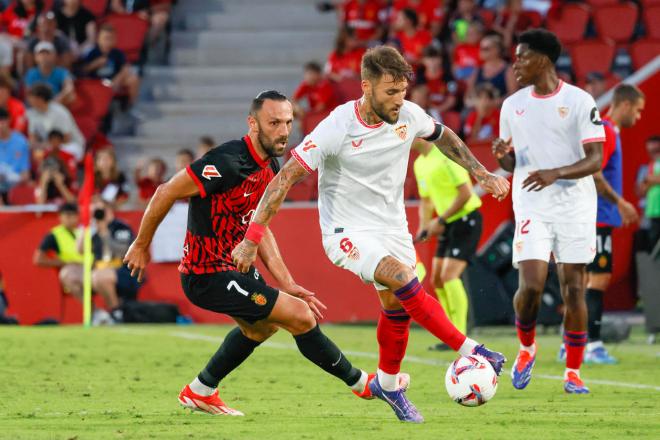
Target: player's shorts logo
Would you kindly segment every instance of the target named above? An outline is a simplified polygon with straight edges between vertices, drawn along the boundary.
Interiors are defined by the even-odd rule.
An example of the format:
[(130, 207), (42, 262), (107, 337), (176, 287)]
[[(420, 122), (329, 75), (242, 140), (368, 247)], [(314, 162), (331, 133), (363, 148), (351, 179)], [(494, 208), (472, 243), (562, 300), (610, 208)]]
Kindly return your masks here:
[(263, 294), (254, 292), (250, 298), (255, 304), (259, 306), (263, 306), (267, 304), (267, 299)]
[(349, 238), (343, 238), (340, 242), (340, 249), (345, 253), (346, 253), (348, 258), (358, 261), (360, 257), (360, 254), (358, 250), (352, 243)]
[(567, 107), (561, 106), (563, 107), (558, 107), (558, 111), (560, 118), (564, 119), (568, 116), (569, 112), (569, 108)]
[(520, 242), (516, 242), (515, 245), (516, 252), (518, 253), (522, 252), (523, 246), (523, 241), (518, 241)]
[(599, 257), (598, 264), (601, 268), (605, 268), (606, 267), (608, 262), (608, 258), (604, 255), (602, 255)]
[(217, 177), (217, 178), (222, 177), (215, 166), (213, 165), (206, 165), (203, 170), (202, 172), (202, 176), (208, 180), (210, 180)]
[(404, 124), (399, 126), (394, 129), (395, 133), (398, 135), (401, 140), (405, 140), (407, 136), (407, 124)]

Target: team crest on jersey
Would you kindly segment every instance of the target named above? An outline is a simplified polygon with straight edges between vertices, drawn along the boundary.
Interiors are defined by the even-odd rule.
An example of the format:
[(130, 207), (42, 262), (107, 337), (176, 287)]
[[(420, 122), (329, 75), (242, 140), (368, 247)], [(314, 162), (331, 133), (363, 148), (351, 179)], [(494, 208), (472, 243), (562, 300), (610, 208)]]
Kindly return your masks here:
[(558, 107), (558, 111), (559, 115), (562, 119), (564, 119), (568, 116), (569, 110), (569, 108), (567, 107), (561, 106), (563, 107)]
[(267, 304), (267, 300), (265, 296), (263, 294), (254, 292), (250, 298), (256, 305), (263, 306)]
[(206, 165), (203, 170), (202, 172), (202, 176), (208, 180), (210, 180), (217, 177), (222, 177), (218, 170), (217, 169), (214, 165)]
[(405, 140), (407, 136), (407, 124), (404, 124), (399, 126), (394, 129), (395, 133), (402, 139), (400, 140)]

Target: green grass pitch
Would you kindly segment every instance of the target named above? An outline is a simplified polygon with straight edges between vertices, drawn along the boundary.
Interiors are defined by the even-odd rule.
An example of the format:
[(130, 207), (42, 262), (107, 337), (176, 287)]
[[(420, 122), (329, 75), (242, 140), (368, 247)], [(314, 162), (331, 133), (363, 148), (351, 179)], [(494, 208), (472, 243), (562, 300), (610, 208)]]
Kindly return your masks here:
[[(177, 404), (177, 393), (205, 364), (230, 326), (124, 326), (87, 329), (76, 327), (0, 328), (0, 367), (0, 439), (8, 439), (284, 439), (519, 439), (660, 439), (660, 347), (646, 345), (641, 330), (636, 330), (631, 341), (610, 348), (622, 362), (615, 366), (584, 366), (583, 377), (593, 392), (586, 396), (565, 395), (559, 378), (564, 367), (555, 361), (559, 340), (558, 334), (539, 336), (540, 352), (532, 381), (525, 391), (514, 390), (507, 375), (502, 375), (496, 397), (485, 406), (466, 409), (450, 401), (444, 389), (444, 372), (454, 354), (429, 352), (427, 348), (434, 340), (423, 330), (413, 329), (403, 370), (412, 374), (412, 385), (408, 395), (427, 419), (423, 425), (400, 424), (384, 402), (356, 399), (340, 381), (322, 372), (298, 353), (290, 336), (281, 330), (221, 384), (221, 396), (227, 403), (243, 411), (247, 417), (217, 417), (186, 411)], [(375, 369), (377, 348), (374, 326), (327, 326), (323, 329), (342, 348), (355, 365), (371, 371)], [(475, 338), (505, 353), (512, 363), (518, 345), (512, 328), (482, 331)]]

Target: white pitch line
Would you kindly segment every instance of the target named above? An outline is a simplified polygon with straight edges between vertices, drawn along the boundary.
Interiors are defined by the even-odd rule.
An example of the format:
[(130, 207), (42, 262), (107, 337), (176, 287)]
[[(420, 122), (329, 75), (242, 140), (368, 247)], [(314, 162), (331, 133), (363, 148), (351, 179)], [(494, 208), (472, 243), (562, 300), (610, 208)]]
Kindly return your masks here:
[[(638, 389), (648, 389), (660, 392), (660, 386), (612, 381), (595, 379), (588, 379), (589, 384), (595, 384)], [(224, 338), (189, 332), (176, 331), (169, 334), (172, 336), (192, 340), (201, 340), (216, 343), (220, 343)], [(412, 363), (436, 366), (448, 365), (447, 362), (414, 356), (406, 356), (404, 360)], [(299, 350), (295, 344), (290, 344), (267, 341), (261, 345), (270, 348), (292, 350)], [(378, 359), (378, 355), (374, 353), (358, 351), (344, 350), (345, 355), (374, 359)], [(535, 374), (534, 377), (550, 380), (563, 381), (563, 377), (559, 376), (539, 374)], [(506, 375), (509, 371), (505, 370), (501, 373)]]

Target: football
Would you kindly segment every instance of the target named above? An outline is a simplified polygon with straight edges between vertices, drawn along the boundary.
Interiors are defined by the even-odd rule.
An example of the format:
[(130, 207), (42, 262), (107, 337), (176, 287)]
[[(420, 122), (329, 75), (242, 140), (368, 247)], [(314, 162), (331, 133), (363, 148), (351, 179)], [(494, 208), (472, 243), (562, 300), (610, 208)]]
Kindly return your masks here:
[(483, 405), (491, 399), (495, 394), (497, 389), (498, 381), (497, 375), (491, 365), (484, 357), (477, 355), (472, 355), (468, 356), (461, 356), (449, 365), (446, 373), (445, 380), (446, 389), (451, 399), (462, 405), (471, 407)]

